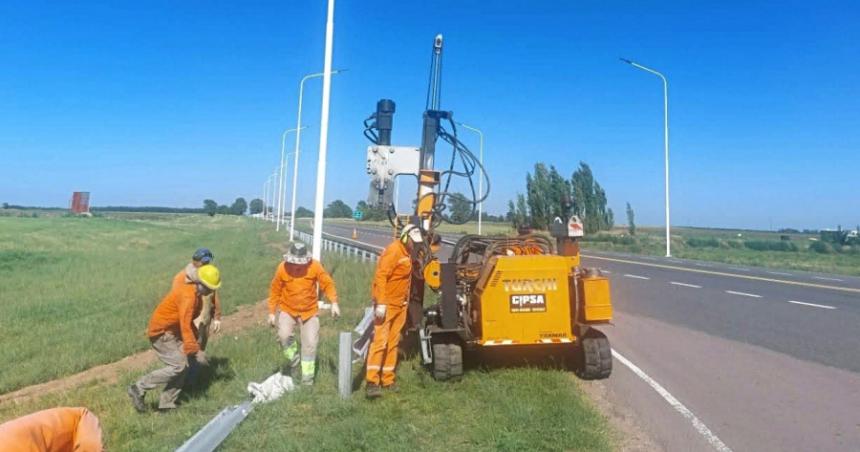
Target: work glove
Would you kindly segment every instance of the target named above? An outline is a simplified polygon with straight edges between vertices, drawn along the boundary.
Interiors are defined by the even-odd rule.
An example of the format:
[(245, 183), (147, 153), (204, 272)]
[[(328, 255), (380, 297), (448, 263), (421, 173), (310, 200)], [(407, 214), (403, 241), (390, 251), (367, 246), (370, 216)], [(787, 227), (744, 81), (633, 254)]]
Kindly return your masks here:
[(331, 305), (331, 313), (332, 317), (339, 317), (340, 313), (339, 304), (335, 302), (334, 301)]
[(275, 314), (269, 314), (268, 317), (268, 323), (271, 327), (275, 327), (276, 323), (275, 316)]
[(383, 304), (377, 304), (374, 308), (374, 312), (375, 318), (378, 323), (384, 322), (387, 306)]
[(221, 328), (221, 321), (219, 320), (214, 320), (211, 325), (211, 330), (213, 334), (215, 334), (219, 332)]
[(204, 366), (208, 366), (209, 364), (208, 358), (203, 350), (201, 350), (195, 353), (195, 361), (196, 361), (198, 365)]

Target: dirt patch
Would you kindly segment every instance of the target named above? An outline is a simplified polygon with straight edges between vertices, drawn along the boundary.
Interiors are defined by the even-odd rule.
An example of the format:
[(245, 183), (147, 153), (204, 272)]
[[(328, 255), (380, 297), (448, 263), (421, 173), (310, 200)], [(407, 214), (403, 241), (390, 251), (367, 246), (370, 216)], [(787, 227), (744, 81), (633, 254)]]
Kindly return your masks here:
[[(23, 403), (53, 393), (68, 390), (79, 386), (96, 382), (106, 384), (116, 383), (121, 375), (132, 370), (143, 370), (157, 360), (156, 356), (150, 349), (124, 358), (118, 361), (93, 367), (82, 372), (59, 379), (22, 388), (12, 392), (0, 395), (0, 406)], [(255, 324), (261, 324), (265, 321), (267, 312), (267, 304), (265, 300), (257, 303), (240, 307), (236, 312), (222, 319), (223, 324), (222, 331), (212, 337), (211, 341), (217, 341), (226, 336), (237, 333)]]
[(663, 450), (646, 431), (638, 421), (632, 411), (627, 406), (619, 406), (610, 402), (607, 396), (607, 387), (602, 381), (585, 381), (576, 379), (577, 384), (593, 403), (598, 410), (609, 422), (615, 431), (615, 443), (617, 450), (627, 452), (642, 452)]

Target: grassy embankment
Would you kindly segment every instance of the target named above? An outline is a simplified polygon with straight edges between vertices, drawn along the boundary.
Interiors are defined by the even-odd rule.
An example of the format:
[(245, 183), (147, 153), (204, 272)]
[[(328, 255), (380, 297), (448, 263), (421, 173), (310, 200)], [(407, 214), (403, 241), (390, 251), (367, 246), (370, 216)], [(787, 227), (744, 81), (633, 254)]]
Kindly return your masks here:
[[(275, 236), (250, 220), (227, 217), (179, 217), (141, 221), (102, 219), (57, 219), (58, 223), (23, 218), (1, 224), (4, 235), (13, 230), (18, 238), (12, 245), (4, 236), (4, 259), (14, 255), (16, 265), (4, 264), (4, 284), (13, 284), (19, 296), (44, 273), (61, 269), (73, 277), (65, 296), (49, 297), (54, 291), (40, 290), (29, 304), (3, 292), (3, 330), (19, 323), (14, 336), (3, 333), (1, 345), (6, 360), (19, 359), (27, 373), (19, 376), (17, 366), (4, 366), (5, 392), (24, 383), (45, 380), (147, 347), (141, 333), (149, 312), (171, 276), (203, 238), (212, 246), (225, 274), (224, 300), (231, 308), (240, 301), (256, 301), (264, 296), (272, 261), (277, 258)], [(613, 443), (606, 423), (583, 398), (571, 374), (560, 370), (530, 368), (470, 370), (459, 384), (435, 383), (415, 359), (399, 367), (403, 391), (369, 403), (358, 392), (349, 400), (341, 400), (335, 393), (336, 332), (351, 329), (362, 313), (372, 268), (328, 255), (324, 260), (337, 282), (343, 306), (343, 318), (334, 320), (324, 315), (317, 386), (290, 394), (279, 401), (258, 407), (225, 443), (223, 450), (481, 450), (569, 449), (576, 450), (609, 450)], [(235, 336), (216, 336), (209, 348), (213, 368), (183, 396), (181, 409), (169, 414), (135, 414), (123, 390), (144, 370), (124, 375), (118, 384), (96, 384), (14, 405), (0, 406), (0, 422), (43, 408), (63, 405), (88, 407), (100, 417), (110, 450), (169, 450), (178, 446), (225, 406), (244, 400), (246, 383), (264, 379), (278, 367), (281, 359), (271, 331), (262, 321)], [(39, 317), (23, 315), (39, 308), (53, 314)], [(83, 244), (67, 245), (70, 238), (88, 238)], [(147, 398), (154, 404), (156, 393)]]

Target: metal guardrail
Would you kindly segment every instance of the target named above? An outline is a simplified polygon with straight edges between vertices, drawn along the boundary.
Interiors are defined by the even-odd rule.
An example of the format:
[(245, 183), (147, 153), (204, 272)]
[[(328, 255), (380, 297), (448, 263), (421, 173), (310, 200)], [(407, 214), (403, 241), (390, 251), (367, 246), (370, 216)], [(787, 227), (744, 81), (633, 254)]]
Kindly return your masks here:
[[(331, 235), (327, 233), (323, 233), (322, 246), (322, 251), (334, 252), (349, 257), (354, 257), (364, 262), (376, 262), (383, 248), (344, 238)], [(309, 245), (313, 242), (313, 235), (303, 231), (296, 231), (299, 240)]]

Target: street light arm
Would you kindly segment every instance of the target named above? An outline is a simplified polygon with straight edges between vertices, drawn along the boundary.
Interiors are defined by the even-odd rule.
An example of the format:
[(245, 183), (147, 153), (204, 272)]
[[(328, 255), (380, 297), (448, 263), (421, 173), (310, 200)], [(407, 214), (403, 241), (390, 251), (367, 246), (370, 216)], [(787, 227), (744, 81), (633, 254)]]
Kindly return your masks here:
[(667, 84), (667, 80), (665, 76), (660, 72), (656, 70), (640, 64), (631, 60), (623, 58), (618, 58), (622, 61), (634, 67), (638, 68), (647, 72), (649, 72), (658, 76), (663, 80), (664, 84)]

